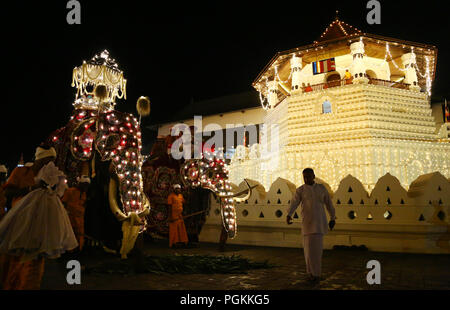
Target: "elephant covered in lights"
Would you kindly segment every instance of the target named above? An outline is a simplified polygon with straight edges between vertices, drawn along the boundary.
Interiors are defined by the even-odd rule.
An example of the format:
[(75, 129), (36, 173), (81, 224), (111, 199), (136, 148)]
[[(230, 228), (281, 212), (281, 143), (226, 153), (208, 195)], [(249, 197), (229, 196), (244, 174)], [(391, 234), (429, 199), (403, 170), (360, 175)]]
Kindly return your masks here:
[[(220, 202), (223, 228), (229, 238), (234, 238), (237, 231), (237, 226), (235, 208), (235, 202), (242, 202), (246, 200), (250, 197), (252, 189), (246, 180), (247, 189), (238, 193), (233, 193), (231, 190), (231, 185), (228, 179), (228, 171), (224, 160), (219, 158), (213, 157), (209, 158), (205, 156), (201, 159), (195, 159), (187, 160), (180, 168), (181, 179), (185, 186), (205, 188), (213, 192), (215, 196)], [(246, 197), (239, 198), (237, 197), (244, 195)]]
[[(204, 191), (208, 199), (211, 191), (220, 202), (224, 233), (232, 239), (236, 234), (237, 228), (235, 209), (235, 202), (244, 201), (250, 197), (252, 188), (248, 184), (248, 189), (236, 194), (231, 192), (231, 186), (228, 180), (228, 173), (224, 159), (205, 156), (201, 159), (176, 160), (168, 153), (173, 137), (160, 138), (154, 145), (150, 157), (143, 165), (144, 190), (150, 201), (152, 208), (148, 217), (148, 225), (147, 232), (164, 237), (168, 236), (168, 223), (170, 210), (167, 204), (167, 198), (170, 193), (173, 184), (183, 184), (182, 192), (188, 202), (183, 211), (187, 230), (190, 236), (189, 227), (193, 226), (197, 227), (196, 233), (199, 234), (200, 230), (206, 219), (206, 214), (209, 210), (209, 202), (199, 208), (192, 207), (200, 200), (194, 200), (194, 204), (190, 203), (198, 191)], [(246, 197), (237, 197), (242, 195)]]
[[(92, 179), (87, 202), (85, 217), (85, 237), (107, 243), (106, 248), (117, 248), (114, 244), (116, 240), (123, 259), (133, 247), (138, 234), (145, 229), (145, 219), (150, 207), (148, 199), (144, 193), (141, 169), (143, 160), (141, 153), (141, 139), (140, 122), (131, 114), (115, 111), (116, 99), (126, 99), (126, 80), (115, 59), (111, 58), (108, 51), (105, 50), (73, 69), (72, 84), (77, 90), (73, 105), (75, 109), (71, 118), (67, 125), (53, 133), (46, 142), (55, 147), (57, 154), (56, 164), (68, 176), (68, 185), (73, 186), (80, 175), (89, 175)], [(137, 103), (137, 109), (140, 116), (150, 115), (150, 102), (147, 97), (140, 97)]]
[(77, 109), (66, 126), (58, 130), (51, 135), (47, 142), (55, 147), (58, 155), (56, 161), (57, 166), (66, 173), (69, 186), (74, 186), (77, 176), (88, 175), (92, 178), (90, 193), (86, 209), (86, 235), (105, 244), (107, 248), (119, 250), (124, 259), (128, 252), (133, 248), (137, 235), (145, 229), (145, 218), (149, 211), (149, 202), (143, 190), (143, 183), (141, 171), (142, 162), (141, 147), (141, 135), (139, 123), (133, 115), (113, 110), (106, 111), (85, 109)]

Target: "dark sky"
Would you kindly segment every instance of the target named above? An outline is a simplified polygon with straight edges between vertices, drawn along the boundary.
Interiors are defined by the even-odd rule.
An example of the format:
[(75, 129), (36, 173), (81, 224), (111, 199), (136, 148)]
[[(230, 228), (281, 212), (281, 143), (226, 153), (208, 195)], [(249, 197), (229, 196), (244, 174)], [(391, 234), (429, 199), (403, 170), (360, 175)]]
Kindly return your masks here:
[[(370, 25), (366, 23), (367, 1), (257, 1), (253, 2), (209, 1), (125, 1), (81, 0), (81, 25), (67, 25), (66, 18), (68, 11), (65, 0), (43, 1), (20, 1), (2, 2), (2, 27), (3, 73), (1, 113), (1, 142), (0, 163), (5, 163), (12, 169), (23, 152), (26, 162), (31, 160), (35, 147), (53, 131), (65, 125), (71, 114), (75, 90), (71, 86), (72, 69), (104, 49), (108, 49), (112, 57), (117, 60), (127, 79), (127, 101), (119, 100), (117, 110), (135, 113), (136, 99), (142, 95), (150, 96), (152, 104), (152, 115), (143, 120), (144, 127), (165, 118), (173, 111), (189, 103), (191, 98), (197, 101), (250, 90), (252, 81), (276, 52), (313, 43), (335, 17), (335, 9), (339, 10), (340, 19), (366, 32), (438, 46), (438, 67), (432, 94), (449, 97), (450, 69), (449, 22), (447, 10), (439, 1), (381, 1), (381, 25)], [(145, 130), (142, 137), (145, 143), (146, 137)]]

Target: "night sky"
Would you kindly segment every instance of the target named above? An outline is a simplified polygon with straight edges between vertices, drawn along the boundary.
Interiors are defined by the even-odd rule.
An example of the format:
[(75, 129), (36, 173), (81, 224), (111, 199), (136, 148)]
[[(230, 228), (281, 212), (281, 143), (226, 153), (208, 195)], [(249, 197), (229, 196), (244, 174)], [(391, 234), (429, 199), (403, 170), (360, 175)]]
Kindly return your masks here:
[[(52, 1), (15, 1), (9, 4), (2, 2), (2, 27), (3, 73), (1, 112), (1, 142), (0, 163), (6, 164), (10, 170), (16, 165), (22, 152), (26, 161), (31, 161), (35, 147), (53, 131), (65, 125), (71, 115), (75, 89), (71, 87), (72, 69), (107, 48), (111, 56), (116, 59), (127, 80), (127, 100), (118, 100), (117, 110), (135, 113), (136, 99), (142, 95), (150, 96), (152, 106), (151, 116), (143, 120), (143, 127), (167, 118), (175, 110), (189, 104), (191, 98), (196, 101), (252, 90), (251, 83), (276, 52), (309, 44), (319, 37), (339, 9), (339, 18), (365, 32), (434, 45), (438, 48), (436, 80), (433, 85), (433, 96), (450, 98), (450, 73), (446, 69), (450, 68), (449, 23), (447, 9), (438, 1), (381, 1), (381, 25), (370, 25), (366, 23), (367, 1), (292, 1), (257, 1), (245, 4), (231, 1), (211, 1), (202, 3), (195, 1), (119, 1), (81, 0), (81, 25), (68, 25), (66, 21), (66, 0)], [(144, 144), (148, 133), (143, 130)]]

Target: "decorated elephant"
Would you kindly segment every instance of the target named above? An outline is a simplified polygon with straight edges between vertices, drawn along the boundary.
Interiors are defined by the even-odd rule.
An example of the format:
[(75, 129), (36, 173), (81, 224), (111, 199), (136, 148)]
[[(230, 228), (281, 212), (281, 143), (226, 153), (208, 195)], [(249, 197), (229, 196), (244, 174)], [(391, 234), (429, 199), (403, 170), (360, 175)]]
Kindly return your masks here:
[[(93, 179), (91, 191), (95, 197), (87, 206), (86, 215), (97, 214), (97, 221), (109, 221), (113, 227), (121, 227), (122, 233), (120, 252), (123, 258), (127, 257), (128, 252), (133, 248), (137, 235), (146, 228), (145, 216), (149, 213), (150, 205), (143, 189), (141, 143), (140, 121), (131, 114), (121, 112), (114, 110), (116, 98), (126, 98), (126, 81), (115, 60), (109, 57), (109, 53), (105, 50), (80, 66), (74, 68), (72, 86), (77, 88), (73, 115), (66, 126), (54, 132), (49, 138), (47, 142), (55, 147), (58, 155), (56, 162), (57, 166), (67, 174), (69, 187), (75, 183), (78, 176), (83, 175), (88, 175)], [(93, 223), (87, 218), (86, 236), (91, 233), (101, 240), (117, 233), (117, 229), (99, 231), (91, 227), (101, 227), (100, 223)], [(148, 99), (141, 97), (138, 101), (138, 111), (141, 116), (149, 115), (150, 104)], [(95, 208), (100, 209), (94, 212)]]
[[(153, 145), (149, 158), (143, 163), (142, 170), (144, 185), (144, 192), (149, 199), (152, 206), (150, 213), (147, 218), (147, 227), (146, 232), (152, 236), (166, 238), (169, 234), (169, 228), (168, 223), (170, 215), (170, 211), (167, 200), (172, 188), (173, 184), (181, 184), (179, 172), (179, 167), (180, 163), (167, 154), (167, 143), (166, 139), (159, 138)], [(181, 189), (184, 197), (189, 197), (189, 192), (186, 187)]]
[(188, 234), (199, 234), (202, 226), (206, 220), (206, 216), (210, 206), (208, 200), (210, 191), (220, 201), (223, 224), (223, 233), (220, 239), (223, 244), (228, 237), (232, 238), (236, 235), (237, 227), (235, 211), (235, 202), (244, 201), (250, 197), (252, 188), (247, 182), (248, 189), (238, 193), (233, 193), (228, 178), (228, 173), (225, 160), (207, 153), (201, 159), (175, 160), (170, 154), (171, 144), (176, 137), (160, 137), (153, 146), (151, 156), (143, 165), (144, 191), (149, 198), (152, 206), (148, 219), (148, 232), (154, 234), (165, 237), (168, 233), (169, 207), (167, 203), (167, 198), (170, 193), (173, 184), (183, 184), (183, 194), (187, 199), (187, 204), (184, 208), (184, 218)]

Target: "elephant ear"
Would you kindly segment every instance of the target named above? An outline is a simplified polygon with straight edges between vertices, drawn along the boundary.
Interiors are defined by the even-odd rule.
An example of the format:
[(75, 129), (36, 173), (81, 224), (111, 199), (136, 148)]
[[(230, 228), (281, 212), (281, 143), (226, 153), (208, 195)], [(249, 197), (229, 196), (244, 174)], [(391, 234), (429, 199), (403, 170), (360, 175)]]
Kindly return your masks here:
[(201, 185), (201, 175), (200, 171), (201, 164), (201, 160), (195, 159), (188, 159), (190, 160), (186, 160), (185, 164), (181, 167), (180, 168), (180, 176), (183, 183), (185, 187), (197, 187)]
[(144, 208), (143, 198), (144, 192), (142, 184), (142, 173), (141, 136), (139, 125), (136, 119), (130, 114), (124, 113), (112, 110), (100, 113), (98, 118), (96, 146), (102, 161), (111, 160), (114, 167), (114, 171), (117, 175), (119, 180), (119, 189), (124, 213), (128, 215), (131, 212), (141, 212)]
[(90, 159), (93, 153), (93, 145), (96, 138), (96, 128), (95, 124), (96, 122), (95, 117), (92, 117), (79, 121), (75, 128), (71, 137), (71, 151), (73, 155), (76, 159), (84, 161)]
[[(186, 187), (201, 187), (210, 190), (217, 196), (221, 193), (225, 192), (226, 193), (232, 189), (228, 179), (228, 172), (223, 159), (214, 157), (210, 158), (206, 156), (201, 159), (195, 159), (187, 160), (180, 168), (180, 175), (183, 182)], [(235, 238), (237, 227), (235, 210), (233, 197), (229, 196), (219, 198), (221, 209), (221, 214), (223, 226), (227, 232), (229, 238)]]
[(120, 136), (120, 129), (122, 125), (117, 117), (115, 113), (109, 112), (111, 113), (103, 113), (99, 114), (97, 130), (98, 128), (98, 137), (96, 141), (96, 147), (103, 161), (110, 160), (115, 155), (119, 153), (119, 146), (121, 141)]
[(176, 178), (176, 170), (163, 166), (156, 168), (154, 175), (154, 181), (152, 185), (151, 190), (152, 194), (161, 197), (168, 197), (168, 196), (172, 190), (172, 186)]

